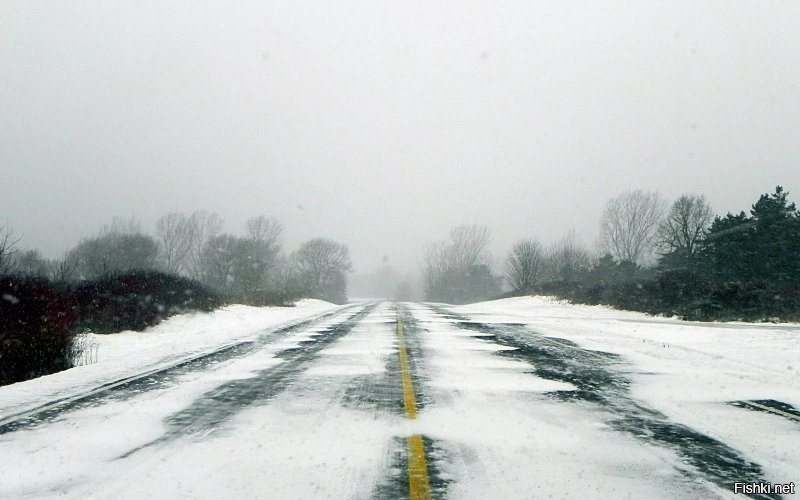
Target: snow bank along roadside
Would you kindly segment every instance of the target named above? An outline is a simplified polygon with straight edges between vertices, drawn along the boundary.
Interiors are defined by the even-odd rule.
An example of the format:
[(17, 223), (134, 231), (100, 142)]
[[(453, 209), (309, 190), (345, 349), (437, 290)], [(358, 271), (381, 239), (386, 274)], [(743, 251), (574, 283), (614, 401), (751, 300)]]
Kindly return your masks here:
[(775, 399), (800, 409), (800, 324), (787, 324), (690, 322), (597, 306), (574, 305), (546, 297), (518, 297), (452, 308), (486, 322), (516, 322), (526, 324), (532, 333), (568, 339), (584, 347), (622, 355), (628, 364), (626, 376), (632, 381), (631, 396), (646, 402), (670, 418), (726, 443), (761, 465), (774, 482), (800, 481), (800, 427), (797, 422), (777, 415), (734, 407), (727, 403), (734, 401)]
[(52, 399), (80, 393), (119, 378), (158, 367), (195, 353), (201, 353), (234, 341), (244, 340), (256, 336), (265, 330), (299, 319), (334, 310), (340, 306), (318, 300), (307, 299), (297, 302), (296, 307), (255, 307), (240, 305), (232, 305), (207, 313), (197, 312), (174, 316), (143, 332), (128, 331), (107, 335), (89, 334), (89, 342), (97, 344), (97, 363), (77, 367), (39, 378), (0, 387), (0, 417), (40, 405)]

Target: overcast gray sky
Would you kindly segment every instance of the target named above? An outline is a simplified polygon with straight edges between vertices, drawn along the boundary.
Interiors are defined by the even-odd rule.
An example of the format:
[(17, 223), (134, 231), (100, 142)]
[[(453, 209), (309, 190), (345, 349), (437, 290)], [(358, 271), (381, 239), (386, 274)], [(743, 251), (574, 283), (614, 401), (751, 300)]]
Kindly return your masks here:
[(349, 244), (357, 270), (369, 271), (386, 255), (398, 269), (414, 265), (425, 242), (443, 238), (453, 225), (477, 222), (491, 227), (498, 256), (520, 237), (554, 240), (573, 227), (588, 245), (596, 239), (599, 215), (606, 200), (627, 188), (657, 189), (670, 199), (684, 192), (705, 193), (717, 212), (740, 211), (780, 183), (800, 202), (800, 1), (583, 2), (327, 2), (1, 1), (0, 6), (0, 214), (23, 239), (22, 244), (54, 257), (117, 216), (135, 216), (150, 230), (158, 216), (171, 211), (214, 210), (225, 218), (227, 231), (240, 232), (247, 217), (266, 213), (284, 222), (288, 250), (309, 237), (328, 236)]

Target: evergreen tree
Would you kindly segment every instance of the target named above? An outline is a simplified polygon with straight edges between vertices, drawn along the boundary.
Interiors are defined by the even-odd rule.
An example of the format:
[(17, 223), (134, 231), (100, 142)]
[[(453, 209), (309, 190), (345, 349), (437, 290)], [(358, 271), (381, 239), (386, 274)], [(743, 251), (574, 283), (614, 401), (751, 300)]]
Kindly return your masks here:
[(774, 194), (768, 195), (764, 194), (752, 207), (751, 211), (752, 219), (755, 223), (753, 248), (759, 256), (753, 259), (752, 268), (762, 279), (772, 282), (787, 283), (800, 283), (800, 214), (794, 204), (787, 201), (788, 192), (785, 192), (781, 186), (777, 186)]
[(744, 211), (736, 215), (728, 213), (724, 218), (717, 217), (712, 224), (703, 243), (701, 260), (703, 269), (718, 279), (727, 281), (781, 283), (800, 283), (800, 216), (794, 204), (787, 201), (788, 194), (778, 185), (774, 194), (763, 194), (752, 207), (749, 217)]

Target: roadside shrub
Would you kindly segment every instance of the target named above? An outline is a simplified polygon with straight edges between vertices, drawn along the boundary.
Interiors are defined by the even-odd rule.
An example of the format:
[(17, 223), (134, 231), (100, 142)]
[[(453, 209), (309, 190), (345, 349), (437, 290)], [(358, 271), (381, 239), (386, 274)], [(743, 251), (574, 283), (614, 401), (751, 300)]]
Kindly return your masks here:
[(57, 290), (45, 279), (10, 277), (0, 277), (0, 385), (12, 383), (56, 372), (71, 367), (70, 355), (72, 351), (73, 333), (69, 329), (75, 318), (75, 304), (69, 296)]
[(80, 329), (89, 329), (96, 333), (111, 333), (123, 330), (142, 330), (169, 316), (190, 311), (210, 311), (222, 304), (220, 297), (210, 291), (198, 282), (187, 278), (154, 271), (138, 271), (82, 283), (73, 291), (78, 303), (78, 319), (76, 326)]
[(615, 283), (602, 283), (590, 286), (566, 282), (547, 283), (540, 287), (540, 291), (579, 303), (608, 305), (621, 309), (632, 310), (654, 314), (674, 315), (688, 320), (710, 321), (719, 320), (741, 320), (752, 321), (773, 320), (796, 321), (800, 313), (800, 286), (780, 283), (729, 281), (719, 281), (703, 273), (687, 271), (667, 271), (652, 277), (641, 278)]
[(296, 301), (303, 297), (303, 293), (295, 290), (268, 290), (264, 291), (252, 293), (249, 301), (239, 301), (245, 304), (259, 307), (264, 306), (294, 307)]

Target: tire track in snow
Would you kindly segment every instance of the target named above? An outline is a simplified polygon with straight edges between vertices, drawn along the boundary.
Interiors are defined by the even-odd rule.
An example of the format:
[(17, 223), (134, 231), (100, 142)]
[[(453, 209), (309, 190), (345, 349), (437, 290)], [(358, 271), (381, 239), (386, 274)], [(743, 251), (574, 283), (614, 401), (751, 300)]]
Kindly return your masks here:
[(153, 390), (166, 389), (179, 383), (181, 377), (187, 374), (207, 370), (220, 363), (249, 355), (269, 344), (279, 340), (290, 334), (314, 325), (350, 310), (356, 306), (349, 306), (342, 309), (295, 321), (281, 327), (268, 329), (255, 340), (238, 341), (198, 354), (193, 354), (156, 368), (102, 384), (88, 391), (55, 400), (27, 410), (9, 415), (0, 419), (0, 435), (22, 429), (31, 428), (49, 423), (68, 413), (85, 408), (99, 406), (107, 402), (127, 400)]
[[(735, 450), (723, 443), (682, 424), (670, 421), (665, 415), (631, 398), (629, 394), (630, 380), (613, 367), (625, 363), (619, 355), (582, 348), (569, 340), (546, 337), (526, 329), (524, 324), (502, 323), (481, 323), (437, 305), (428, 305), (430, 309), (441, 316), (456, 321), (457, 326), (482, 333), (481, 339), (513, 348), (495, 354), (526, 361), (532, 364), (536, 376), (546, 379), (570, 383), (578, 388), (574, 391), (561, 391), (549, 394), (557, 399), (598, 405), (616, 417), (609, 424), (617, 431), (628, 433), (649, 444), (671, 449), (680, 456), (689, 467), (680, 471), (691, 480), (709, 481), (725, 491), (732, 491), (734, 482), (768, 482), (760, 465), (744, 458)], [(782, 498), (778, 495), (752, 495), (753, 498)]]
[(350, 333), (353, 328), (378, 305), (370, 304), (351, 316), (316, 333), (311, 340), (301, 341), (298, 346), (285, 349), (275, 354), (284, 362), (255, 372), (254, 376), (228, 381), (201, 396), (186, 408), (166, 418), (167, 430), (165, 434), (155, 440), (133, 449), (117, 458), (121, 459), (129, 457), (144, 449), (154, 446), (162, 446), (178, 439), (193, 435), (204, 437), (214, 432), (230, 419), (241, 411), (258, 404), (266, 404), (274, 397), (288, 388), (299, 374), (306, 369), (308, 364), (317, 358), (320, 351)]
[(733, 406), (741, 408), (750, 409), (757, 411), (767, 412), (800, 424), (800, 411), (787, 403), (770, 399), (770, 400), (735, 401), (727, 403)]

